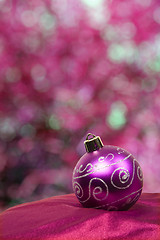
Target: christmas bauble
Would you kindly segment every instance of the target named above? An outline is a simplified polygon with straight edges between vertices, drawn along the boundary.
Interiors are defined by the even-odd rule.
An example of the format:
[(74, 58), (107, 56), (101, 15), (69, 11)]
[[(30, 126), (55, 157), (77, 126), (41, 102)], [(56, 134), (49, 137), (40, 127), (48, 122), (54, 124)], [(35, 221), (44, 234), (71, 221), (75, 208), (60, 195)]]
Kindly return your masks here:
[[(142, 191), (143, 185), (143, 174), (141, 168), (139, 164), (132, 154), (125, 150), (119, 147), (113, 146), (108, 145), (104, 146), (99, 136), (92, 135), (93, 134), (88, 134), (85, 143), (84, 141), (87, 152), (80, 159), (74, 168), (72, 180), (73, 188), (74, 192), (81, 204), (85, 207), (101, 209), (112, 210), (126, 210), (133, 206), (140, 196)], [(89, 139), (90, 135), (93, 137)]]

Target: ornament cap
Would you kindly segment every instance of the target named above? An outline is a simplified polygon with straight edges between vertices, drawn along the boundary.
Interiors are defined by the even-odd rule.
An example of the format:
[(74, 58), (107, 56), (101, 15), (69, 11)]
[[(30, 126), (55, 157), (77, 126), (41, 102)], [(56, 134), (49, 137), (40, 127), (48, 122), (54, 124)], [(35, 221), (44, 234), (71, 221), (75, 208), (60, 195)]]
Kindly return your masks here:
[[(87, 152), (91, 152), (96, 151), (98, 150), (104, 146), (102, 142), (100, 137), (98, 136), (93, 135), (95, 134), (89, 133), (88, 133), (85, 141), (84, 142), (85, 147)], [(90, 135), (93, 137), (89, 139), (89, 137)]]

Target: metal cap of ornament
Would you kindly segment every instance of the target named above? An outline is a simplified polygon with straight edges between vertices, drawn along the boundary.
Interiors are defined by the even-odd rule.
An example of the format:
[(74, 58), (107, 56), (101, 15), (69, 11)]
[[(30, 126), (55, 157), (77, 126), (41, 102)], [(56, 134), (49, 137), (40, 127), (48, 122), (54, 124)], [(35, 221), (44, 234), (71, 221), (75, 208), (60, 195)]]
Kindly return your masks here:
[[(85, 141), (84, 142), (85, 147), (87, 152), (89, 153), (90, 152), (96, 151), (103, 147), (104, 146), (102, 142), (100, 137), (98, 136), (93, 135), (95, 134), (89, 133), (88, 133)], [(93, 137), (89, 139), (89, 136), (91, 136)]]

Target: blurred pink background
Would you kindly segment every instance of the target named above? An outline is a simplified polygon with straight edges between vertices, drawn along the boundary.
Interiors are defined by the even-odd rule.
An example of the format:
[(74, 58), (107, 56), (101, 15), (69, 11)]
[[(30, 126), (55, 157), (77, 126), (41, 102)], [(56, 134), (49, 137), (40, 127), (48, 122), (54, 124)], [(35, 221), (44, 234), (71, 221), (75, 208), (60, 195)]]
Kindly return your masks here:
[(21, 203), (72, 192), (71, 178), (73, 169), (77, 161), (85, 152), (83, 142), (88, 132), (101, 136), (104, 144), (111, 144), (120, 146), (128, 150), (137, 158), (144, 172), (144, 192), (160, 192), (160, 66), (160, 6), (158, 0), (114, 0), (110, 1), (102, 0), (32, 0), (28, 1), (12, 0), (0, 0), (0, 208), (3, 209)]

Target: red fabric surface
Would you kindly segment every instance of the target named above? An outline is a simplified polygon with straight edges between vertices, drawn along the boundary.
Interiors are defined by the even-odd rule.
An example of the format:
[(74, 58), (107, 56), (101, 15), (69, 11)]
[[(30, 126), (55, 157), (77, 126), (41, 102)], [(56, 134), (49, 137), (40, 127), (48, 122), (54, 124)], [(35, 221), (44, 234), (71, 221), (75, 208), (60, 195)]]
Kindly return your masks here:
[(158, 194), (143, 194), (137, 203), (128, 211), (119, 211), (107, 212), (106, 210), (83, 208), (76, 198), (74, 194), (54, 197), (35, 202), (20, 205), (9, 209), (3, 212), (0, 216), (0, 240), (14, 240), (18, 239), (25, 240), (50, 240), (54, 239), (59, 240), (74, 240), (78, 239), (83, 240), (89, 239), (90, 240), (98, 240), (102, 239), (115, 240), (115, 239), (122, 240), (142, 239), (149, 240), (160, 240), (160, 193)]

